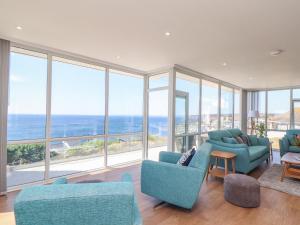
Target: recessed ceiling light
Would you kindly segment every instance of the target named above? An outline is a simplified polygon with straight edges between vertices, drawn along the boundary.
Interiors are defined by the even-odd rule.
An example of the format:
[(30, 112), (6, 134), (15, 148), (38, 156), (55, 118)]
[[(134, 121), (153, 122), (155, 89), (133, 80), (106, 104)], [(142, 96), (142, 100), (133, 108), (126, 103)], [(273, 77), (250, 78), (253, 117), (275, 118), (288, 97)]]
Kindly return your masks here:
[(165, 32), (165, 36), (170, 36), (172, 34), (169, 32)]
[(225, 62), (222, 63), (223, 66), (227, 66), (227, 63)]
[(272, 50), (270, 53), (271, 56), (277, 56), (284, 52), (282, 49), (275, 49), (277, 50)]
[(23, 28), (21, 26), (17, 26), (16, 29), (18, 30), (22, 30)]

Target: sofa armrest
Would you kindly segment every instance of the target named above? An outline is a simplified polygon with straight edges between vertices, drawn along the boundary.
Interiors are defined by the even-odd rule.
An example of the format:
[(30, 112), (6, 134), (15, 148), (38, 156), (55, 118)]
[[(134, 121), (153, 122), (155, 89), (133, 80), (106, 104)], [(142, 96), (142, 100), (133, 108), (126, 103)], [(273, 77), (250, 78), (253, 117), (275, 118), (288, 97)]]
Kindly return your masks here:
[(288, 153), (289, 143), (288, 139), (287, 137), (283, 137), (283, 138), (279, 140), (280, 152), (280, 156), (283, 156), (287, 151)]
[(148, 160), (144, 160), (142, 163), (141, 176), (141, 184), (142, 192), (146, 193), (150, 192), (157, 192), (153, 190), (157, 190), (159, 192), (169, 193), (172, 189), (172, 195), (177, 196), (181, 196), (185, 193), (194, 194), (198, 194), (201, 184), (205, 175), (205, 171), (198, 168), (188, 167), (169, 163), (152, 161)]
[(161, 151), (159, 154), (159, 161), (169, 163), (176, 164), (178, 160), (179, 160), (182, 155), (181, 153), (170, 152), (166, 151)]
[(261, 145), (269, 147), (270, 145), (269, 138), (258, 137), (258, 144)]

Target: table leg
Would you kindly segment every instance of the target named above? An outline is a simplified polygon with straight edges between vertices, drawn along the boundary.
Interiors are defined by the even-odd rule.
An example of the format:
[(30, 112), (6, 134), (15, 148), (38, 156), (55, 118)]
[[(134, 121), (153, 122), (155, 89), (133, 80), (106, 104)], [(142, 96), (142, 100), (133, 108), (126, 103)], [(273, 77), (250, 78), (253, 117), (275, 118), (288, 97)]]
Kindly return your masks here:
[(234, 175), (235, 172), (235, 158), (233, 158), (232, 161), (232, 171)]
[(287, 163), (284, 163), (282, 171), (281, 179), (280, 179), (282, 183), (284, 177), (285, 177), (287, 167)]
[(224, 159), (225, 163), (225, 177), (228, 173), (228, 163), (227, 158)]

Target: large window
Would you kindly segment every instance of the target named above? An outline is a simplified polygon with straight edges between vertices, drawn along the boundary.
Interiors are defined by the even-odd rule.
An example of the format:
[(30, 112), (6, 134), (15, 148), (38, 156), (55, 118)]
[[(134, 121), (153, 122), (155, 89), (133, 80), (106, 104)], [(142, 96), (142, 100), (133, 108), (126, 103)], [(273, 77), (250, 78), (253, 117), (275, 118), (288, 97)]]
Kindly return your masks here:
[[(168, 74), (160, 74), (149, 77), (148, 102), (148, 148), (147, 155), (148, 159), (154, 160), (158, 160), (158, 156), (160, 151), (167, 151), (167, 144), (169, 132), (168, 131)], [(159, 88), (158, 90), (155, 88)]]
[(234, 93), (234, 128), (241, 128), (241, 106), (240, 104), (241, 92), (240, 90), (236, 90), (235, 88)]
[(23, 50), (21, 49), (15, 49), (11, 52), (10, 67), (9, 90), (8, 123), (8, 140), (10, 141), (14, 140), (37, 139), (45, 138), (46, 114), (46, 98), (47, 76), (47, 60), (46, 55)]
[[(108, 165), (113, 165), (118, 163), (122, 163), (142, 159), (142, 137), (141, 132), (143, 132), (143, 78), (132, 74), (122, 73), (119, 71), (114, 71), (110, 70), (109, 77), (109, 134), (113, 134), (115, 135), (109, 138), (108, 147)], [(137, 133), (137, 135), (127, 136), (114, 136), (117, 134), (125, 134), (128, 133)]]
[[(144, 77), (140, 76), (111, 70), (106, 75), (105, 68), (81, 62), (53, 56), (50, 61), (47, 55), (20, 49), (13, 49), (11, 56), (9, 106), (8, 120), (7, 175), (7, 183), (9, 187), (77, 173), (99, 169), (107, 165), (110, 166), (135, 160), (142, 160), (143, 142), (143, 115)], [(110, 85), (106, 88), (106, 80)], [(108, 103), (104, 102), (108, 95)], [(109, 126), (105, 129), (106, 121)], [(109, 110), (104, 110), (107, 105)]]
[(105, 77), (104, 70), (100, 68), (80, 63), (59, 58), (54, 58), (52, 66), (52, 93), (51, 116), (51, 137), (85, 136), (104, 134), (104, 116)]
[(26, 143), (25, 140), (41, 139), (45, 139), (46, 123), (46, 98), (47, 76), (47, 60), (46, 55), (36, 53), (20, 49), (12, 49), (10, 61), (9, 96), (8, 119), (8, 139), (9, 143), (7, 149), (7, 186), (13, 186), (30, 182), (38, 181), (44, 179), (45, 165), (45, 145), (42, 141), (30, 144)]
[(189, 149), (197, 144), (197, 134), (200, 133), (199, 128), (199, 109), (200, 87), (200, 79), (180, 73), (176, 73), (176, 95), (175, 106), (176, 104), (175, 113), (175, 133), (176, 137), (175, 150), (178, 152), (183, 152)]
[(268, 136), (270, 140), (274, 142), (273, 147), (275, 148), (279, 148), (279, 139), (284, 136), (284, 132), (279, 132), (281, 131), (285, 131), (289, 129), (290, 121), (290, 90), (276, 90), (274, 91), (268, 91), (268, 108), (267, 122)]
[(221, 86), (221, 116), (220, 114), (221, 129), (227, 129), (232, 128), (233, 124), (233, 90), (234, 89), (223, 86)]
[(202, 80), (202, 108), (201, 106), (202, 111), (202, 115), (201, 130), (202, 134), (204, 134), (212, 130), (217, 130), (218, 128), (218, 84), (204, 80)]

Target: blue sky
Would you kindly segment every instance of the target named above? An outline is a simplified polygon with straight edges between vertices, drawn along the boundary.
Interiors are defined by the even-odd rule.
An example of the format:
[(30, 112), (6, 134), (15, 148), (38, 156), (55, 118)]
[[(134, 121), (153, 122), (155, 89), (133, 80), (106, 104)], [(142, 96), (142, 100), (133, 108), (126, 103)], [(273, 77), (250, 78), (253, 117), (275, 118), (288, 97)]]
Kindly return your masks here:
[[(104, 75), (104, 71), (54, 61), (52, 69), (52, 99), (51, 108), (52, 114), (77, 115), (104, 115), (104, 90), (104, 86), (105, 80)], [(46, 59), (22, 55), (23, 54), (11, 53), (10, 84), (9, 112), (21, 114), (46, 114), (46, 94), (47, 72), (47, 63)], [(109, 111), (110, 115), (142, 115), (143, 108), (143, 79), (132, 77), (124, 76), (114, 73), (110, 73), (110, 98)]]

